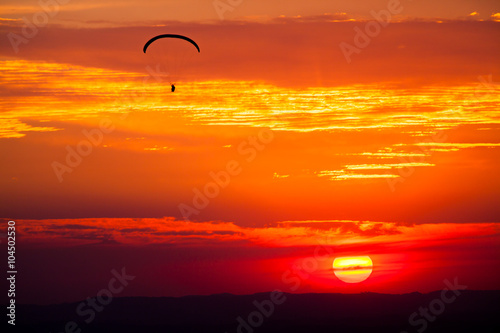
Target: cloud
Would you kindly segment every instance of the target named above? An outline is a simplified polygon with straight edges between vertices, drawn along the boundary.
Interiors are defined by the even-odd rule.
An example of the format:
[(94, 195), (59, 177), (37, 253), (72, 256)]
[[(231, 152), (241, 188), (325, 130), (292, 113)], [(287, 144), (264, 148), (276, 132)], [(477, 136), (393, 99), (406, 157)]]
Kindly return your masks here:
[[(483, 77), (469, 86), (427, 88), (426, 92), (409, 93), (388, 84), (375, 86), (367, 85), (349, 87), (309, 88), (305, 91), (301, 88), (279, 87), (261, 83), (231, 81), (182, 83), (185, 87), (183, 94), (169, 97), (166, 104), (165, 86), (144, 81), (149, 77), (144, 74), (64, 64), (36, 62), (20, 60), (8, 60), (0, 62), (5, 69), (0, 75), (9, 85), (0, 85), (0, 94), (12, 112), (6, 113), (0, 135), (4, 137), (21, 137), (28, 131), (55, 131), (61, 129), (56, 127), (27, 125), (25, 118), (42, 118), (62, 121), (73, 120), (76, 116), (88, 118), (101, 113), (123, 113), (156, 109), (195, 124), (208, 125), (271, 127), (276, 130), (291, 130), (299, 132), (326, 131), (349, 131), (398, 129), (416, 136), (424, 136), (436, 130), (467, 124), (489, 124), (499, 121), (490, 116), (499, 98), (494, 92), (493, 75), (488, 76), (491, 83)], [(141, 145), (141, 150), (161, 152), (172, 152), (179, 148), (174, 145), (162, 144), (157, 141), (150, 141), (148, 145)], [(465, 107), (458, 109), (449, 109), (450, 100), (454, 100)], [(358, 176), (342, 172), (339, 178), (354, 178)], [(43, 106), (39, 108), (32, 107), (36, 96), (35, 102)], [(139, 147), (137, 143), (127, 142), (129, 146)], [(478, 93), (478, 85), (487, 87)], [(408, 115), (408, 106), (416, 113)], [(263, 95), (270, 97), (263, 103)], [(464, 97), (459, 101), (457, 93)], [(213, 112), (206, 112), (209, 107)]]
[(241, 236), (245, 234), (242, 232), (231, 231), (227, 230), (215, 231), (195, 231), (183, 230), (181, 231), (166, 231), (155, 233), (155, 235), (166, 236), (203, 236), (224, 235), (236, 235)]
[(491, 148), (500, 147), (500, 143), (448, 143), (426, 142), (415, 143), (415, 146), (430, 147), (428, 151), (457, 151), (461, 149), (480, 148)]
[(474, 237), (498, 235), (500, 228), (499, 224), (492, 223), (474, 224), (428, 224), (414, 225), (402, 223), (342, 220), (303, 220), (278, 222), (275, 227), (241, 227), (229, 222), (188, 222), (166, 217), (159, 219), (150, 218), (142, 219), (124, 219), (120, 218), (51, 220), (18, 220), (16, 224), (19, 233), (27, 244), (36, 244), (46, 246), (66, 246), (84, 244), (115, 244), (142, 245), (165, 244), (195, 247), (207, 245), (226, 244), (226, 246), (244, 241), (247, 245), (251, 244), (268, 247), (315, 246), (319, 244), (334, 246), (345, 244), (398, 244), (404, 241), (416, 241), (421, 240), (432, 241), (469, 238), (473, 230)]
[(0, 25), (3, 25), (16, 22), (20, 22), (22, 21), (21, 19), (5, 18), (0, 17)]
[(346, 13), (333, 13), (335, 14), (327, 13), (324, 14), (320, 15), (300, 16), (302, 15), (294, 16), (289, 16), (281, 15), (277, 17), (269, 19), (272, 22), (281, 23), (281, 24), (285, 23), (287, 24), (298, 23), (313, 22), (317, 23), (324, 22), (341, 22), (354, 20)]
[(97, 226), (73, 224), (66, 224), (64, 225), (51, 225), (46, 228), (51, 229), (63, 229), (78, 230), (97, 229), (102, 229), (101, 227)]
[(398, 228), (399, 224), (395, 223), (383, 222), (361, 221), (345, 220), (307, 220), (305, 221), (284, 221), (278, 222), (278, 225), (285, 227), (300, 227), (300, 226), (309, 228), (313, 230), (328, 230), (329, 232), (334, 231), (340, 236), (363, 236), (370, 237), (382, 235), (393, 235), (402, 233)]
[[(199, 223), (178, 221), (173, 218), (153, 219), (82, 219), (60, 220), (26, 220), (18, 222), (21, 226), (19, 231), (23, 238), (38, 243), (50, 239), (56, 242), (66, 239), (82, 240), (86, 243), (105, 242), (129, 244), (181, 243), (185, 240), (191, 242), (193, 236), (203, 239), (239, 239), (245, 234), (244, 229), (236, 226), (232, 223), (207, 222)], [(145, 224), (149, 225), (146, 227), (140, 227)], [(74, 244), (81, 244), (81, 241)]]
[(155, 230), (156, 229), (145, 227), (146, 228), (142, 228), (138, 227), (140, 228), (124, 228), (119, 230), (120, 232), (125, 233), (132, 233), (141, 232), (145, 232), (149, 233), (150, 232), (154, 232)]

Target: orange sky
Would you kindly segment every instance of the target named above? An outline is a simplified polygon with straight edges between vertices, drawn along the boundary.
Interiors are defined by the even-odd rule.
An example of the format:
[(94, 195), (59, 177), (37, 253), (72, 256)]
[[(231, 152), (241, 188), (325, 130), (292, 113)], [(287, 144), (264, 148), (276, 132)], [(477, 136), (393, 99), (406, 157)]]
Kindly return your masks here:
[[(356, 28), (364, 29), (372, 19), (369, 12), (387, 9), (387, 2), (289, 1), (284, 8), (280, 2), (244, 1), (221, 21), (210, 0), (192, 10), (189, 2), (153, 1), (147, 7), (132, 1), (70, 1), (29, 39), (23, 32), (25, 21), (40, 11), (38, 3), (29, 1), (5, 2), (1, 5), (0, 81), (1, 217), (18, 221), (20, 257), (27, 261), (25, 276), (40, 276), (39, 280), (21, 279), (21, 301), (46, 303), (83, 299), (110, 269), (126, 265), (140, 276), (128, 295), (162, 296), (226, 292), (249, 293), (281, 288), (293, 292), (408, 292), (440, 289), (443, 279), (458, 276), (473, 289), (498, 289), (500, 123), (499, 110), (500, 52), (499, 7), (497, 1), (404, 2), (405, 10), (347, 62), (339, 45), (343, 42), (355, 45)], [(186, 34), (197, 41), (202, 52), (190, 58), (173, 94), (167, 81), (159, 83), (147, 73), (153, 65), (142, 52), (143, 43), (158, 33)], [(334, 277), (330, 266), (335, 256), (371, 255), (375, 271), (365, 283), (349, 286)], [(284, 275), (312, 255), (322, 241), (330, 256), (294, 290)], [(57, 280), (50, 280), (59, 266), (68, 268)], [(27, 40), (13, 47), (11, 41), (13, 33)], [(197, 278), (201, 273), (210, 283), (203, 283)]]
[[(83, 26), (106, 24), (110, 25), (137, 24), (164, 21), (212, 21), (220, 19), (213, 0), (149, 0), (147, 4), (133, 0), (80, 0), (62, 1), (57, 15), (54, 19), (54, 23)], [(325, 13), (346, 13), (350, 17), (358, 19), (369, 17), (371, 11), (386, 8), (389, 0), (363, 0), (353, 1), (331, 0), (295, 0), (279, 1), (273, 0), (231, 1), (221, 0), (219, 4), (231, 4), (232, 9), (222, 10), (224, 20), (273, 18), (281, 15), (290, 16), (306, 16), (321, 15)], [(496, 0), (443, 0), (439, 1), (425, 0), (414, 1), (400, 0), (405, 12), (399, 14), (405, 18), (434, 18), (457, 19), (467, 18), (470, 13), (477, 12), (474, 19), (489, 19), (492, 14), (500, 12), (500, 6)], [(31, 15), (39, 10), (40, 5), (36, 1), (26, 0), (4, 0), (0, 9), (2, 17), (16, 19), (26, 15)]]

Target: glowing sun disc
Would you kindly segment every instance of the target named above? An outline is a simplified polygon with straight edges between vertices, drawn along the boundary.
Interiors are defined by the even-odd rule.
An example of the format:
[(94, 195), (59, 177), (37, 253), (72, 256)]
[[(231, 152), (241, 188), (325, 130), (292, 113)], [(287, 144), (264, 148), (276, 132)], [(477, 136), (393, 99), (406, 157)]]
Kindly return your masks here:
[(334, 259), (333, 264), (334, 274), (342, 281), (348, 283), (358, 283), (363, 281), (367, 279), (372, 273), (373, 265), (371, 258), (367, 256), (362, 256), (358, 257), (339, 257)]

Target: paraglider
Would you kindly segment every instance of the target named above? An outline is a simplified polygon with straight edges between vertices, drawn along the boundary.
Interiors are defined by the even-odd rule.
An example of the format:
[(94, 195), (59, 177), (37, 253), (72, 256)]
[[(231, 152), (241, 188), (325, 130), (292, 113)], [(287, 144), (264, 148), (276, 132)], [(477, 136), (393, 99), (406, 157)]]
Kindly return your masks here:
[(161, 34), (149, 39), (145, 44), (143, 48), (143, 53), (151, 56), (150, 60), (154, 62), (157, 69), (159, 64), (165, 69), (162, 71), (156, 71), (161, 74), (154, 76), (163, 76), (170, 82), (171, 92), (175, 92), (175, 84), (180, 77), (181, 71), (188, 61), (188, 57), (192, 56), (193, 54), (200, 53), (200, 49), (197, 43), (192, 39), (186, 36), (175, 34)]

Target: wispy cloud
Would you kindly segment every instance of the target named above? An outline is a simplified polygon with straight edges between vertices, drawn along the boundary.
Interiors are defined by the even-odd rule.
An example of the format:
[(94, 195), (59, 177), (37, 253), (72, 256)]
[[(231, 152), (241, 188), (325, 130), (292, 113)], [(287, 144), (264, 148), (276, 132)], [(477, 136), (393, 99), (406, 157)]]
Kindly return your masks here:
[[(454, 87), (428, 88), (424, 91), (410, 92), (388, 86), (383, 90), (373, 86), (341, 87), (294, 89), (253, 82), (215, 81), (184, 84), (188, 87), (182, 95), (165, 96), (165, 86), (158, 84), (144, 84), (147, 73), (133, 73), (62, 64), (21, 61), (2, 61), (4, 69), (1, 75), (4, 84), (0, 85), (0, 95), (4, 96), (2, 103), (8, 112), (1, 114), (5, 121), (2, 130), (4, 137), (22, 137), (26, 131), (52, 131), (56, 128), (28, 126), (22, 119), (36, 119), (65, 121), (76, 118), (91, 117), (104, 113), (119, 113), (150, 110), (164, 112), (194, 124), (207, 125), (269, 127), (275, 130), (303, 132), (322, 131), (352, 131), (397, 129), (415, 136), (424, 136), (431, 132), (469, 124), (495, 124), (500, 122), (495, 106), (499, 101), (498, 94), (483, 94), (479, 100), (474, 97), (477, 89), (477, 83), (468, 86)], [(143, 148), (152, 151), (164, 151), (176, 148), (155, 143)], [(365, 153), (389, 156), (396, 152), (365, 152)], [(415, 114), (408, 114), (408, 108), (414, 109)]]

